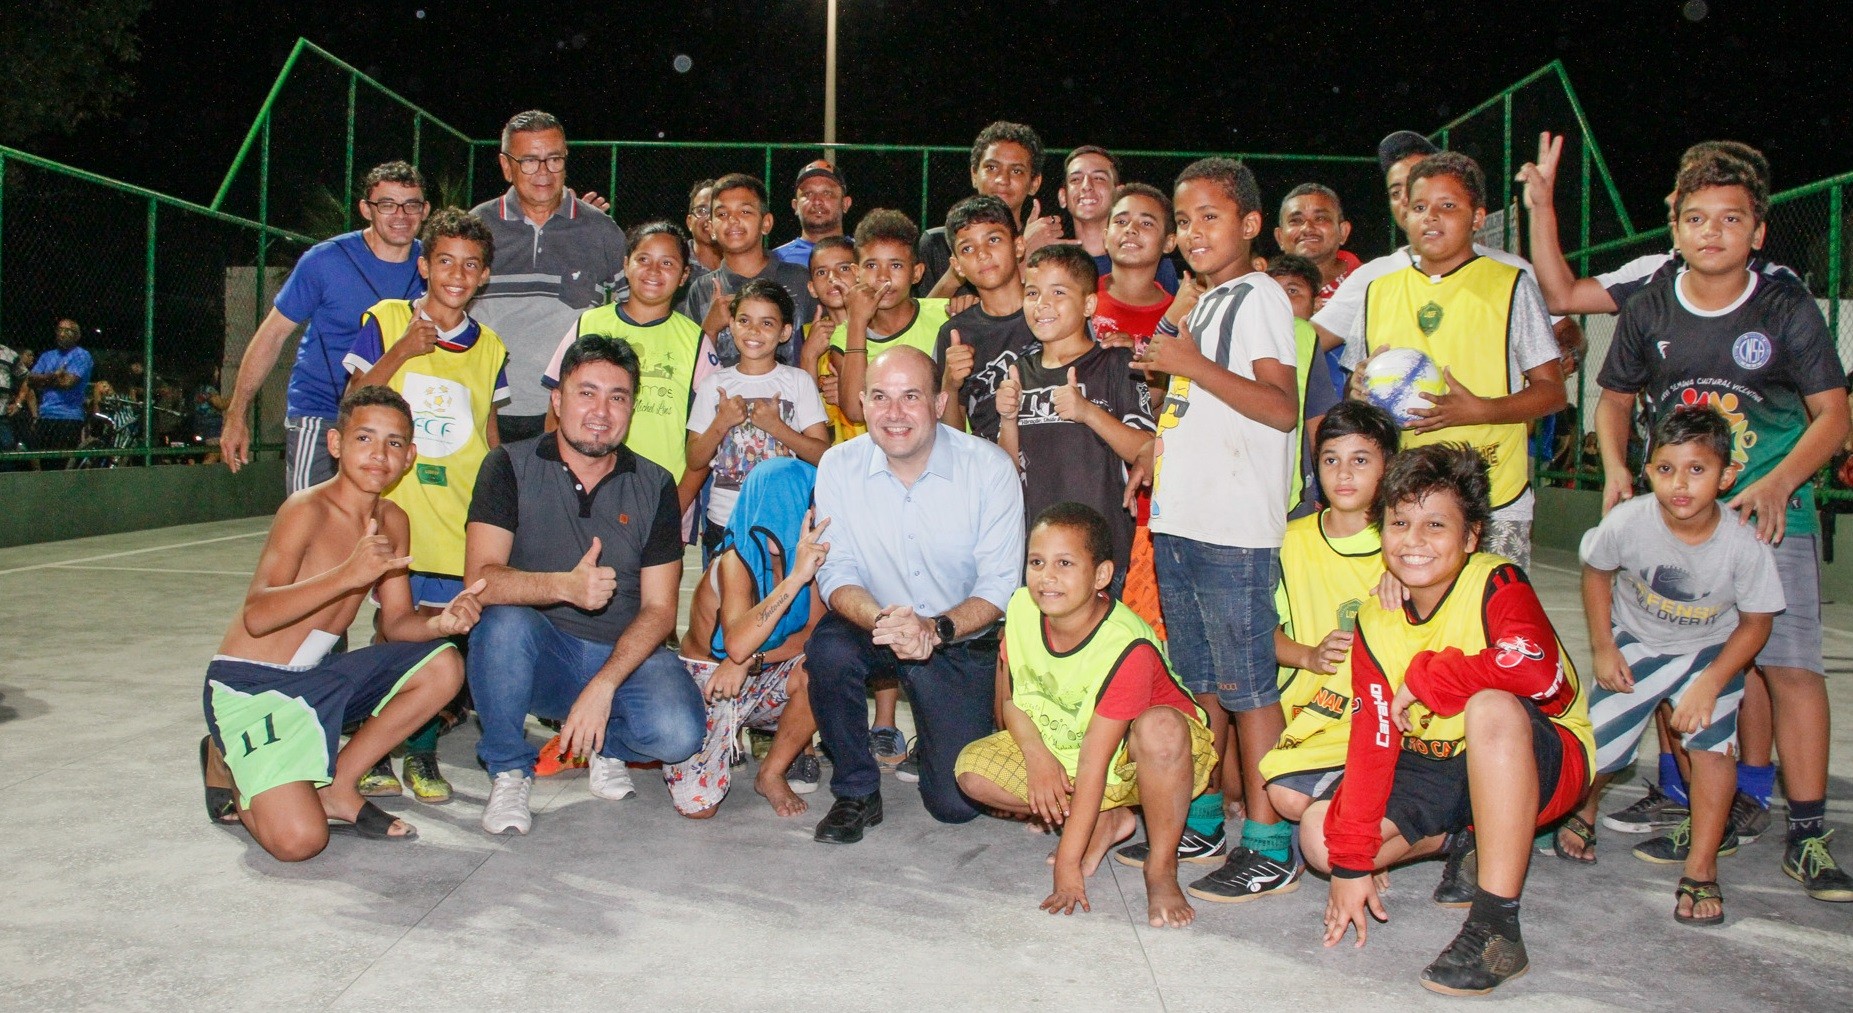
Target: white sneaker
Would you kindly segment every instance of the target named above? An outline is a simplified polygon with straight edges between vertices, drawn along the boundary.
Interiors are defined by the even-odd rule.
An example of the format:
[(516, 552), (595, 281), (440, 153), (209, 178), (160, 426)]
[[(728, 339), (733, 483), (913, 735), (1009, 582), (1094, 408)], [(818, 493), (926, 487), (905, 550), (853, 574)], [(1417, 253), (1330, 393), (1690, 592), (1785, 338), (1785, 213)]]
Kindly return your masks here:
[(589, 788), (594, 796), (613, 801), (620, 801), (635, 796), (636, 792), (626, 763), (622, 759), (605, 757), (595, 754), (589, 758)]
[(501, 834), (511, 829), (524, 835), (530, 831), (532, 820), (529, 799), (534, 778), (522, 771), (509, 769), (495, 776), (490, 796), (486, 804), (481, 821), (482, 829), (491, 834)]

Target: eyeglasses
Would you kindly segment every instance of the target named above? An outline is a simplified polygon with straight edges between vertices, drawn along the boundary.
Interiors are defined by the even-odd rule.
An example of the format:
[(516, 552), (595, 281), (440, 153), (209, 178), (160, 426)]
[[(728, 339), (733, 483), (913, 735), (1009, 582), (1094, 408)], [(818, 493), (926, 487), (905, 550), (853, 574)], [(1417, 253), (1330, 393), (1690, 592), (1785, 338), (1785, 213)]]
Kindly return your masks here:
[(421, 215), (429, 208), (429, 203), (423, 200), (399, 201), (389, 199), (376, 201), (363, 199), (362, 203), (369, 205), (379, 214), (392, 215), (402, 212), (408, 215)]
[(538, 172), (543, 163), (548, 171), (552, 173), (557, 173), (562, 171), (566, 163), (566, 155), (558, 154), (541, 157), (536, 156), (517, 157), (503, 150), (502, 156), (517, 164), (522, 174), (531, 175)]
[(699, 205), (691, 206), (689, 210), (689, 214), (694, 217), (702, 219), (709, 219), (711, 215), (711, 206), (705, 205)]

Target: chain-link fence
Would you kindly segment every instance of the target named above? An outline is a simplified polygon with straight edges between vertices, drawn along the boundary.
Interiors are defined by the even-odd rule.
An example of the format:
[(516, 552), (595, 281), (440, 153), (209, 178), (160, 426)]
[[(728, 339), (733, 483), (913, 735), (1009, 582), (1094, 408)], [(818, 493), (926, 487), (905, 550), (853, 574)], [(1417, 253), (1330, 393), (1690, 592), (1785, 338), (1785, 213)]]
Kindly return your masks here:
[(211, 206), (215, 209), (319, 239), (359, 227), (357, 183), (371, 167), (389, 160), (406, 160), (418, 167), (427, 179), (427, 196), (435, 205), (470, 205), (472, 142), (466, 135), (306, 40), (298, 40), (252, 125)]
[[(92, 367), (87, 381), (47, 376), (35, 382), (14, 377), (0, 427), (0, 469), (145, 465), (208, 456), (219, 430), (230, 374), (278, 284), (308, 244), (308, 238), (73, 169), (12, 149), (0, 148), (0, 342), (32, 360), (58, 347), (59, 322), (74, 320)], [(261, 444), (281, 445), (281, 384), (259, 406)]]

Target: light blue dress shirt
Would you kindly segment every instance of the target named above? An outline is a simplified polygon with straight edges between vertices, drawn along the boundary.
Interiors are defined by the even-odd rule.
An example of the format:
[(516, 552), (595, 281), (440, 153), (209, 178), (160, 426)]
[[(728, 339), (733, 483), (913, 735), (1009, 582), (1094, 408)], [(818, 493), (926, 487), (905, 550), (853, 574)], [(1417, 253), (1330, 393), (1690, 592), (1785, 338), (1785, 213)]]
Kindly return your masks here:
[(816, 517), (832, 521), (821, 538), (831, 549), (818, 575), (819, 586), (826, 603), (839, 587), (862, 586), (881, 606), (910, 605), (919, 615), (936, 617), (973, 596), (990, 602), (1002, 612), (1021, 581), (1025, 542), (1021, 483), (1013, 463), (999, 446), (940, 424), (926, 468), (910, 489), (891, 471), (886, 456), (866, 433), (828, 450), (819, 463), (815, 493)]

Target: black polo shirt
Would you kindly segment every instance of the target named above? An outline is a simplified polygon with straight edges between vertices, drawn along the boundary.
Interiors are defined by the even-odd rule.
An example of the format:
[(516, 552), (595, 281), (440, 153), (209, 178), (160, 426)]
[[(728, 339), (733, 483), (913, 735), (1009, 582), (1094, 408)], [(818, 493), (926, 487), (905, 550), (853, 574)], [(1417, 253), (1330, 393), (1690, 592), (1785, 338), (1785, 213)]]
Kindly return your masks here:
[(612, 600), (602, 609), (590, 612), (562, 602), (538, 609), (562, 632), (586, 640), (614, 644), (640, 610), (640, 569), (681, 560), (680, 516), (675, 481), (665, 469), (620, 446), (614, 470), (594, 487), (586, 490), (560, 458), (556, 432), (498, 447), (486, 457), (475, 486), (467, 521), (497, 526), (514, 534), (508, 565), (519, 570), (539, 573), (572, 571), (596, 537), (602, 541), (599, 563), (616, 571), (617, 586)]

